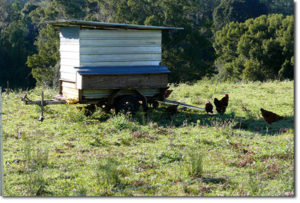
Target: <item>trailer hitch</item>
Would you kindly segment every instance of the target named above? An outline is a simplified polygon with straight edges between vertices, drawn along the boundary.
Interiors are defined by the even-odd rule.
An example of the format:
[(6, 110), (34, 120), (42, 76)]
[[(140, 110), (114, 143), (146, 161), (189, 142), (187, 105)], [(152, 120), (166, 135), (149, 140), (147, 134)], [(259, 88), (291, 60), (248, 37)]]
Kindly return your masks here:
[(39, 118), (37, 119), (42, 122), (44, 119), (44, 106), (58, 104), (66, 104), (67, 102), (63, 100), (44, 100), (44, 93), (42, 90), (41, 95), (41, 100), (39, 101), (33, 101), (27, 97), (27, 92), (22, 98), (21, 96), (21, 101), (24, 101), (25, 105), (36, 105), (40, 106), (41, 110), (41, 114)]

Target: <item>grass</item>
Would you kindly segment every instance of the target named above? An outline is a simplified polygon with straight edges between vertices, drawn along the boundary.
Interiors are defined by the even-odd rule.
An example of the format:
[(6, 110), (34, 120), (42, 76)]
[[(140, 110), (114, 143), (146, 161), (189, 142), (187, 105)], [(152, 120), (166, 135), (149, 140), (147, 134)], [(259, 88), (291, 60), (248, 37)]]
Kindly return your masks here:
[[(148, 114), (138, 113), (133, 117), (122, 115), (107, 115), (99, 109), (93, 116), (86, 118), (83, 112), (76, 109), (76, 105), (54, 105), (45, 107), (45, 120), (41, 123), (36, 119), (41, 115), (39, 106), (24, 105), (19, 98), (25, 92), (17, 91), (2, 94), (3, 103), (4, 175), (4, 196), (11, 196), (294, 196), (294, 96), (293, 81), (255, 83), (218, 83), (203, 80), (191, 85), (181, 84), (171, 87), (174, 91), (169, 99), (203, 107), (207, 98), (212, 102), (214, 97), (221, 98), (227, 92), (230, 98), (229, 106), (224, 116), (203, 113), (179, 108), (179, 113), (171, 117), (167, 116), (163, 105), (157, 110), (150, 109)], [(263, 120), (260, 114), (260, 107), (286, 117), (286, 119), (270, 125)], [(40, 88), (28, 90), (28, 97), (35, 100), (40, 100)], [(45, 89), (45, 97), (50, 98), (57, 94), (53, 90)]]

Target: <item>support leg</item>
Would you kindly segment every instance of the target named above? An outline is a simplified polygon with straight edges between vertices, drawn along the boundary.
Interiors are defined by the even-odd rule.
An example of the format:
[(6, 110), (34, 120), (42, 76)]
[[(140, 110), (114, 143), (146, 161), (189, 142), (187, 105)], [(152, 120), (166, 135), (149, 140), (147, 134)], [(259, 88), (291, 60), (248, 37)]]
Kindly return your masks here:
[(44, 119), (43, 113), (44, 109), (44, 93), (42, 90), (41, 95), (41, 99), (42, 97), (41, 101), (41, 105), (40, 103), (41, 109), (41, 117), (40, 115), (39, 120), (41, 123)]

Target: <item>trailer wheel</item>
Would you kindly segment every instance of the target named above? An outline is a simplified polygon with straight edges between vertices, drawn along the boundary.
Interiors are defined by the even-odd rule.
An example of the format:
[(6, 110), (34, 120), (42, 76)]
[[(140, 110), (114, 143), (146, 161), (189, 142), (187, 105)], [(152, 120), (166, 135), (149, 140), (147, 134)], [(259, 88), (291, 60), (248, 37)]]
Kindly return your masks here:
[(115, 104), (115, 108), (116, 114), (117, 114), (122, 111), (125, 113), (129, 113), (133, 114), (139, 110), (141, 104), (140, 103), (139, 99), (133, 96), (127, 95), (129, 96), (125, 96), (118, 99), (117, 100)]

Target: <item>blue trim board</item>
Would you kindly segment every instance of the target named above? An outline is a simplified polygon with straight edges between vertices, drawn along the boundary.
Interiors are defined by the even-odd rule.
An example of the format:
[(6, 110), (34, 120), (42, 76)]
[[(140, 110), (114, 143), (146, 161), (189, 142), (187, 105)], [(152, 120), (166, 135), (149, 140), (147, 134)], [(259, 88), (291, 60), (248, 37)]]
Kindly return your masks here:
[(170, 72), (167, 67), (163, 66), (101, 66), (97, 67), (75, 67), (80, 75), (119, 75), (138, 74), (157, 74), (170, 73)]

